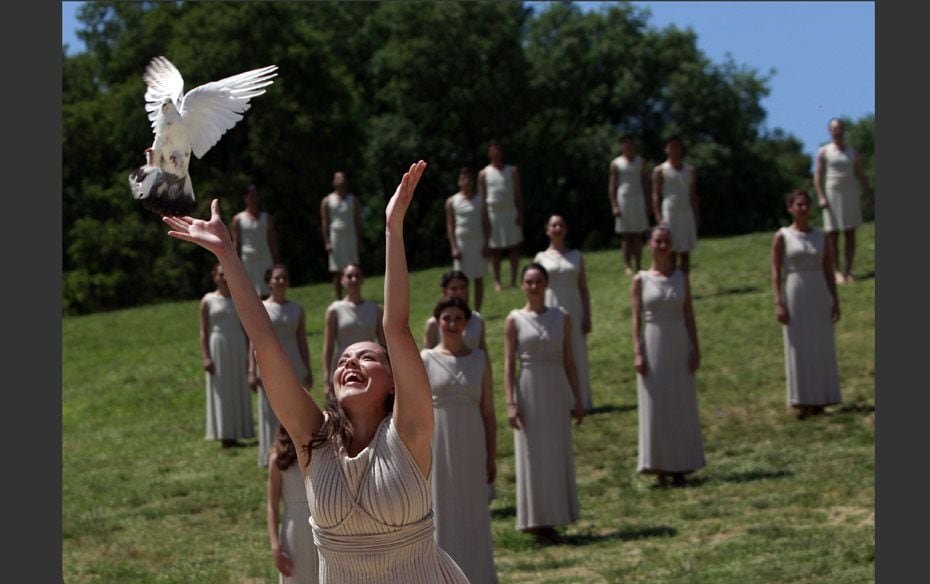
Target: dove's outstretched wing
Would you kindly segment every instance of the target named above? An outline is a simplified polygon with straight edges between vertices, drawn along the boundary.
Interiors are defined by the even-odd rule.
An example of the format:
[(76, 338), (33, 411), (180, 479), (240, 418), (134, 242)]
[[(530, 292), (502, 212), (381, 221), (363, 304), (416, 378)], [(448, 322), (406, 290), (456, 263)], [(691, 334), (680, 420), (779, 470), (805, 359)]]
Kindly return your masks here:
[(146, 68), (143, 78), (147, 86), (145, 96), (146, 104), (145, 108), (154, 129), (159, 108), (168, 98), (179, 108), (183, 90), (183, 79), (177, 68), (165, 57), (155, 57)]
[(263, 88), (273, 83), (272, 78), (276, 76), (277, 66), (275, 65), (253, 70), (196, 87), (185, 95), (179, 110), (189, 137), (193, 154), (199, 159), (230, 129), (242, 118), (242, 113), (249, 109), (249, 100), (266, 92)]

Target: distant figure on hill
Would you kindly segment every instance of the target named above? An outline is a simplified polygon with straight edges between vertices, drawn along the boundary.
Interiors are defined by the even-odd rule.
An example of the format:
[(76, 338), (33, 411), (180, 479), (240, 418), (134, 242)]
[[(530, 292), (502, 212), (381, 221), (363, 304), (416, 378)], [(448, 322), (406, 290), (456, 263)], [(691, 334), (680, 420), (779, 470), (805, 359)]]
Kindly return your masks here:
[(823, 209), (823, 223), (833, 250), (838, 253), (839, 237), (840, 230), (844, 233), (844, 245), (845, 267), (843, 272), (839, 272), (839, 260), (836, 261), (835, 281), (840, 284), (854, 281), (852, 268), (855, 251), (855, 230), (863, 221), (860, 201), (863, 193), (869, 193), (870, 189), (861, 158), (852, 146), (846, 144), (844, 140), (844, 125), (842, 120), (833, 117), (827, 126), (831, 136), (831, 142), (820, 147), (817, 152), (814, 176), (814, 184), (818, 197), (819, 206)]
[[(794, 219), (791, 225), (778, 230), (773, 239), (771, 259), (772, 286), (775, 298), (777, 320), (783, 325), (786, 375), (787, 402), (789, 407), (795, 408), (799, 419), (823, 413), (825, 405), (839, 404), (841, 399), (834, 333), (834, 323), (841, 317), (834, 273), (832, 244), (824, 232), (811, 226), (809, 222), (811, 199), (807, 192), (795, 189), (787, 198), (788, 211)], [(782, 273), (786, 275), (782, 292)]]
[(336, 298), (340, 299), (344, 296), (341, 281), (344, 268), (351, 264), (358, 264), (362, 232), (360, 203), (355, 195), (348, 192), (348, 181), (344, 172), (338, 170), (333, 177), (333, 191), (322, 199), (320, 212), (322, 232), (325, 248), (328, 254), (328, 265), (332, 278)]
[(619, 140), (622, 153), (611, 161), (609, 168), (609, 179), (608, 194), (615, 223), (615, 232), (621, 236), (621, 243), (625, 265), (625, 273), (631, 276), (634, 272), (631, 260), (635, 260), (635, 271), (640, 271), (643, 245), (643, 236), (649, 227), (647, 212), (648, 205), (647, 194), (650, 190), (650, 181), (647, 161), (636, 153), (635, 141), (633, 135), (625, 134)]
[(679, 136), (673, 135), (666, 139), (665, 151), (668, 159), (653, 169), (652, 180), (652, 194), (653, 210), (657, 223), (666, 223), (671, 231), (671, 239), (673, 243), (672, 256), (673, 266), (676, 261), (676, 256), (680, 257), (680, 269), (687, 273), (690, 268), (690, 252), (697, 246), (697, 235), (700, 222), (700, 215), (696, 185), (696, 171), (695, 167), (683, 161), (683, 144)]
[(508, 251), (511, 268), (511, 287), (516, 286), (519, 256), (519, 245), (523, 239), (524, 200), (522, 194), (520, 176), (516, 166), (505, 164), (503, 160), (503, 149), (498, 143), (492, 143), (487, 152), (491, 162), (478, 173), (478, 191), (484, 198), (490, 228), (489, 245), (495, 282), (495, 291), (501, 292), (500, 266), (503, 252)]
[(459, 172), (458, 183), (459, 191), (448, 198), (445, 203), (447, 234), (453, 260), (453, 269), (462, 271), (474, 281), (474, 309), (480, 311), (483, 299), (483, 279), (487, 269), (487, 257), (490, 253), (488, 245), (491, 228), (489, 218), (485, 204), (484, 195), (475, 191), (473, 173), (469, 167), (462, 167)]
[(277, 240), (272, 215), (260, 209), (260, 193), (254, 185), (249, 185), (244, 195), (245, 209), (233, 216), (231, 234), (237, 250), (252, 283), (260, 297), (264, 298), (270, 293), (264, 278), (268, 268), (280, 262)]

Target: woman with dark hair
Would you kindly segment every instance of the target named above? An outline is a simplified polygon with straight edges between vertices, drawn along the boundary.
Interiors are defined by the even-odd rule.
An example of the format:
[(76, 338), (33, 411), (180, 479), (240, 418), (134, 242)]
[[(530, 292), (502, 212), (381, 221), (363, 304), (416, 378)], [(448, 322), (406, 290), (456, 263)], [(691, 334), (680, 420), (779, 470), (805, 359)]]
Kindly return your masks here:
[[(305, 316), (303, 309), (300, 305), (287, 299), (286, 294), (290, 284), (288, 269), (284, 264), (276, 264), (267, 271), (265, 278), (271, 293), (263, 302), (279, 341), (287, 353), (298, 379), (308, 388), (313, 384), (309, 350), (306, 337)], [(268, 401), (262, 385), (261, 376), (255, 362), (254, 347), (250, 341), (248, 368), (249, 386), (258, 393), (259, 418), (259, 435), (258, 464), (263, 467), (268, 466), (268, 456), (274, 442), (279, 423)]]
[(332, 376), (336, 366), (336, 360), (343, 350), (352, 344), (363, 341), (385, 343), (382, 321), (383, 314), (381, 306), (373, 301), (363, 299), (361, 292), (364, 276), (361, 267), (356, 264), (349, 264), (342, 269), (341, 284), (347, 293), (343, 299), (332, 302), (327, 308), (324, 319), (323, 362), (324, 390), (326, 399), (332, 396), (333, 386)]
[[(841, 399), (833, 324), (841, 317), (833, 262), (834, 252), (831, 239), (821, 230), (810, 226), (809, 217), (812, 200), (806, 191), (794, 190), (787, 198), (788, 211), (793, 217), (792, 224), (777, 231), (773, 239), (771, 259), (772, 284), (776, 307), (776, 319), (783, 325), (788, 407), (796, 408), (797, 418), (803, 419), (810, 415), (823, 413), (824, 406), (840, 403)], [(786, 273), (782, 292), (782, 272)]]
[[(467, 303), (469, 280), (466, 274), (458, 270), (452, 270), (443, 274), (440, 281), (441, 298), (444, 300), (455, 297), (460, 298)], [(462, 334), (463, 340), (466, 346), (471, 349), (480, 349), (486, 353), (484, 320), (478, 311), (473, 309)], [(430, 316), (426, 322), (424, 334), (423, 347), (429, 349), (436, 347), (441, 341), (442, 331), (435, 316)]]
[(336, 171), (333, 178), (333, 191), (322, 199), (320, 208), (321, 226), (324, 246), (328, 254), (328, 268), (332, 275), (336, 299), (342, 298), (344, 284), (341, 279), (346, 267), (359, 262), (359, 255), (362, 245), (361, 203), (355, 195), (348, 192), (348, 181), (345, 171)]
[(253, 340), (267, 395), (276, 415), (299, 448), (297, 453), (310, 504), (312, 533), (319, 553), (321, 582), (365, 582), (370, 584), (468, 582), (456, 563), (435, 543), (430, 490), (432, 459), (431, 444), (434, 424), (431, 388), (409, 325), (409, 279), (403, 241), (403, 219), (426, 164), (422, 161), (409, 167), (386, 209), (386, 256), (384, 328), (387, 348), (373, 342), (356, 343), (346, 348), (339, 358), (333, 380), (335, 400), (330, 401), (324, 414), (301, 386), (258, 298), (254, 294), (220, 217), (218, 200), (213, 201), (210, 222), (186, 217), (165, 217), (170, 236), (195, 243), (214, 253), (227, 271), (230, 287), (248, 336)]
[[(310, 512), (304, 483), (297, 460), (296, 449), (286, 430), (279, 425), (269, 459), (267, 522), (269, 539), (276, 567), (279, 572), (279, 584), (316, 584), (320, 581), (317, 552), (309, 522)], [(279, 521), (279, 508), (282, 499), (284, 503), (284, 517)]]
[(634, 272), (631, 260), (635, 260), (635, 271), (640, 271), (644, 232), (649, 229), (646, 194), (649, 190), (650, 180), (647, 168), (649, 163), (636, 153), (634, 137), (625, 133), (620, 139), (622, 153), (610, 162), (609, 169), (609, 181), (608, 194), (615, 223), (615, 232), (620, 235), (625, 265), (625, 273), (631, 276)]
[(684, 271), (675, 267), (673, 256), (673, 235), (668, 226), (661, 224), (653, 228), (649, 241), (652, 263), (650, 270), (642, 270), (633, 277), (631, 302), (633, 328), (634, 362), (637, 374), (637, 389), (639, 412), (639, 448), (637, 469), (640, 473), (657, 475), (658, 484), (665, 485), (670, 475), (676, 485), (686, 484), (685, 475), (705, 466), (705, 460), (700, 425), (695, 377), (700, 361), (700, 353), (688, 277)]
[[(538, 263), (531, 263), (522, 270), (522, 286), (527, 302), (523, 309), (513, 309), (505, 319), (505, 361), (504, 384), (508, 421), (514, 430), (514, 452), (516, 472), (517, 529), (532, 533), (540, 544), (556, 543), (559, 537), (554, 527), (571, 523), (580, 517), (575, 474), (571, 420), (573, 415), (579, 425), (585, 416), (573, 355), (571, 316), (559, 307), (546, 307), (544, 299), (548, 281), (546, 269)], [(515, 369), (518, 358), (520, 363), (519, 375)]]
[(552, 215), (546, 225), (546, 234), (551, 244), (547, 249), (536, 254), (534, 261), (545, 267), (548, 275), (548, 284), (545, 295), (546, 306), (560, 307), (566, 311), (571, 318), (572, 328), (572, 353), (577, 372), (580, 392), (585, 410), (589, 412), (594, 408), (590, 385), (588, 353), (586, 339), (592, 328), (590, 299), (586, 278), (585, 266), (581, 251), (577, 249), (569, 249), (566, 242), (567, 228), (564, 218), (559, 215)]
[(690, 254), (697, 245), (700, 222), (700, 212), (696, 187), (696, 168), (684, 161), (684, 148), (681, 138), (675, 134), (666, 139), (665, 151), (668, 159), (653, 169), (652, 180), (652, 195), (654, 216), (658, 224), (667, 224), (674, 244), (671, 257), (673, 266), (680, 257), (680, 268), (684, 273), (690, 270)]
[(447, 236), (450, 246), (454, 269), (461, 271), (474, 280), (474, 309), (480, 311), (483, 299), (483, 278), (487, 270), (487, 258), (489, 251), (490, 221), (485, 207), (484, 196), (475, 190), (472, 170), (466, 166), (459, 170), (458, 185), (459, 191), (448, 198), (445, 204)]
[(480, 583), (498, 582), (494, 565), (490, 515), (488, 507), (488, 485), (493, 484), (496, 476), (496, 423), (492, 391), (492, 377), (487, 355), (482, 349), (468, 347), (462, 337), (472, 314), (465, 300), (459, 297), (450, 297), (440, 301), (434, 309), (434, 316), (443, 335), (437, 347), (420, 351), (432, 387), (435, 424), (432, 446), (434, 459), (434, 469), (432, 485), (437, 542), (458, 564), (471, 582)]
[(251, 397), (249, 391), (247, 368), (248, 354), (248, 340), (244, 332), (225, 277), (224, 267), (218, 262), (210, 272), (217, 289), (202, 296), (199, 309), (200, 342), (206, 376), (206, 440), (220, 440), (223, 448), (241, 445), (239, 439), (254, 437)]

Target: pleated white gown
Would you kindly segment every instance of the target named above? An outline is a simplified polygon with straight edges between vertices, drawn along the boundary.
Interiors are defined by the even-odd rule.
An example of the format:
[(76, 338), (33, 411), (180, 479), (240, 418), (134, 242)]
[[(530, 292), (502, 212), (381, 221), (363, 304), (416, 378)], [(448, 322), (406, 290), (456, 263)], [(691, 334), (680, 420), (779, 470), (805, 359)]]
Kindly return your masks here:
[(832, 303), (822, 266), (825, 249), (825, 233), (817, 228), (805, 233), (786, 227), (781, 229), (785, 246), (785, 251), (783, 263), (786, 273), (784, 292), (785, 303), (789, 316), (789, 324), (783, 328), (786, 368), (787, 402), (789, 406), (804, 405), (821, 406), (840, 403), (841, 399), (837, 359), (831, 310)]
[(643, 473), (658, 472), (673, 473), (694, 471), (706, 465), (700, 425), (695, 377), (687, 370), (691, 347), (684, 316), (685, 284), (683, 271), (676, 270), (668, 277), (643, 270), (639, 272), (642, 282), (642, 298), (644, 329), (643, 336), (647, 368), (647, 375), (637, 374), (639, 433), (638, 471)]
[(262, 296), (268, 295), (270, 291), (265, 280), (266, 271), (273, 265), (273, 257), (268, 242), (268, 216), (267, 212), (261, 212), (257, 220), (249, 212), (244, 211), (239, 213), (239, 226), (241, 245), (241, 259), (245, 268), (250, 281), (258, 294)]
[(296, 460), (293, 464), (282, 472), (282, 498), (284, 502), (284, 511), (279, 532), (279, 540), (281, 548), (291, 558), (293, 565), (292, 575), (288, 578), (279, 573), (279, 584), (319, 584), (319, 567), (317, 550), (313, 540), (309, 519), (310, 513), (305, 484), (300, 471), (300, 466)]
[(625, 156), (621, 155), (611, 161), (617, 171), (617, 202), (621, 212), (621, 216), (615, 218), (615, 232), (619, 234), (628, 233), (642, 233), (649, 228), (646, 206), (646, 200), (642, 185), (642, 167), (644, 163), (642, 157), (636, 156), (633, 161), (629, 161)]
[(820, 150), (825, 160), (825, 194), (829, 207), (823, 211), (824, 231), (848, 230), (857, 227), (862, 224), (863, 220), (861, 208), (861, 190), (854, 171), (855, 151), (850, 145), (841, 151), (833, 142), (821, 146)]
[(433, 471), (432, 490), (437, 542), (457, 563), (471, 582), (492, 583), (498, 581), (494, 564), (486, 469), (487, 455), (484, 427), (480, 409), (483, 376), (488, 357), (481, 349), (474, 349), (468, 356), (456, 357), (428, 349), (420, 352), (432, 386), (435, 424), (432, 443), (433, 453)]
[(517, 355), (520, 362), (515, 399), (524, 426), (524, 430), (514, 430), (514, 452), (516, 471), (517, 529), (522, 530), (536, 527), (565, 525), (578, 519), (580, 515), (574, 463), (571, 417), (574, 401), (563, 363), (564, 314), (561, 309), (550, 308), (540, 314), (517, 309), (510, 313), (517, 330)]
[(691, 167), (685, 163), (682, 169), (676, 169), (667, 161), (661, 164), (663, 178), (661, 207), (663, 220), (668, 224), (672, 234), (672, 246), (674, 252), (689, 252), (697, 246), (697, 227), (690, 199)]
[(208, 309), (209, 339), (210, 354), (215, 366), (215, 374), (206, 373), (206, 440), (231, 440), (254, 437), (251, 390), (248, 385), (248, 347), (247, 338), (239, 320), (232, 298), (223, 296), (217, 292), (209, 292), (204, 296)]
[(454, 269), (461, 270), (472, 280), (484, 277), (487, 270), (488, 260), (483, 254), (484, 234), (482, 220), (482, 208), (484, 204), (484, 197), (479, 193), (474, 193), (472, 197), (467, 197), (460, 192), (452, 196), (452, 206), (454, 218), (454, 236), (462, 258), (454, 260), (453, 265)]
[(351, 194), (341, 197), (335, 194), (330, 194), (327, 199), (327, 205), (329, 217), (329, 236), (332, 249), (328, 256), (328, 267), (330, 272), (339, 272), (350, 264), (357, 264), (359, 260), (358, 242), (355, 225), (354, 212), (355, 205), (357, 204), (355, 196)]

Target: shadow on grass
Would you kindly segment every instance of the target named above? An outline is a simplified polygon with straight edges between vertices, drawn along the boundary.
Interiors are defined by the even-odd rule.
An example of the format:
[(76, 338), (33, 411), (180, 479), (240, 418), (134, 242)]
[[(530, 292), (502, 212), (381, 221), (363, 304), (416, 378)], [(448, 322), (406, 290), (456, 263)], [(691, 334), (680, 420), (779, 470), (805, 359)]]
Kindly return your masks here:
[(611, 413), (633, 411), (637, 409), (637, 404), (625, 404), (623, 405), (609, 405), (599, 406), (594, 408), (588, 412), (588, 415), (594, 415), (607, 413)]
[(508, 518), (515, 517), (516, 513), (515, 505), (508, 506), (499, 508), (492, 508), (491, 513), (492, 519), (504, 519)]
[(838, 409), (833, 412), (834, 414), (857, 413), (875, 413), (875, 408), (874, 404), (864, 403), (855, 403), (853, 404), (843, 405)]
[(875, 279), (875, 271), (871, 271), (863, 274), (859, 274), (853, 273), (853, 277), (858, 281), (862, 280)]
[(736, 483), (740, 483), (751, 482), (759, 480), (780, 478), (793, 476), (793, 472), (786, 470), (768, 471), (770, 470), (751, 470), (751, 471), (732, 473), (723, 475), (717, 479), (723, 482)]
[(728, 288), (705, 294), (697, 294), (693, 295), (693, 300), (698, 300), (720, 296), (726, 296), (744, 294), (760, 291), (758, 286), (738, 286), (736, 287)]
[(603, 534), (590, 534), (592, 533), (563, 535), (560, 540), (564, 545), (577, 546), (581, 546), (593, 544), (611, 540), (628, 541), (638, 540), (651, 537), (670, 537), (677, 534), (677, 530), (674, 527), (664, 526), (635, 526), (616, 530)]

